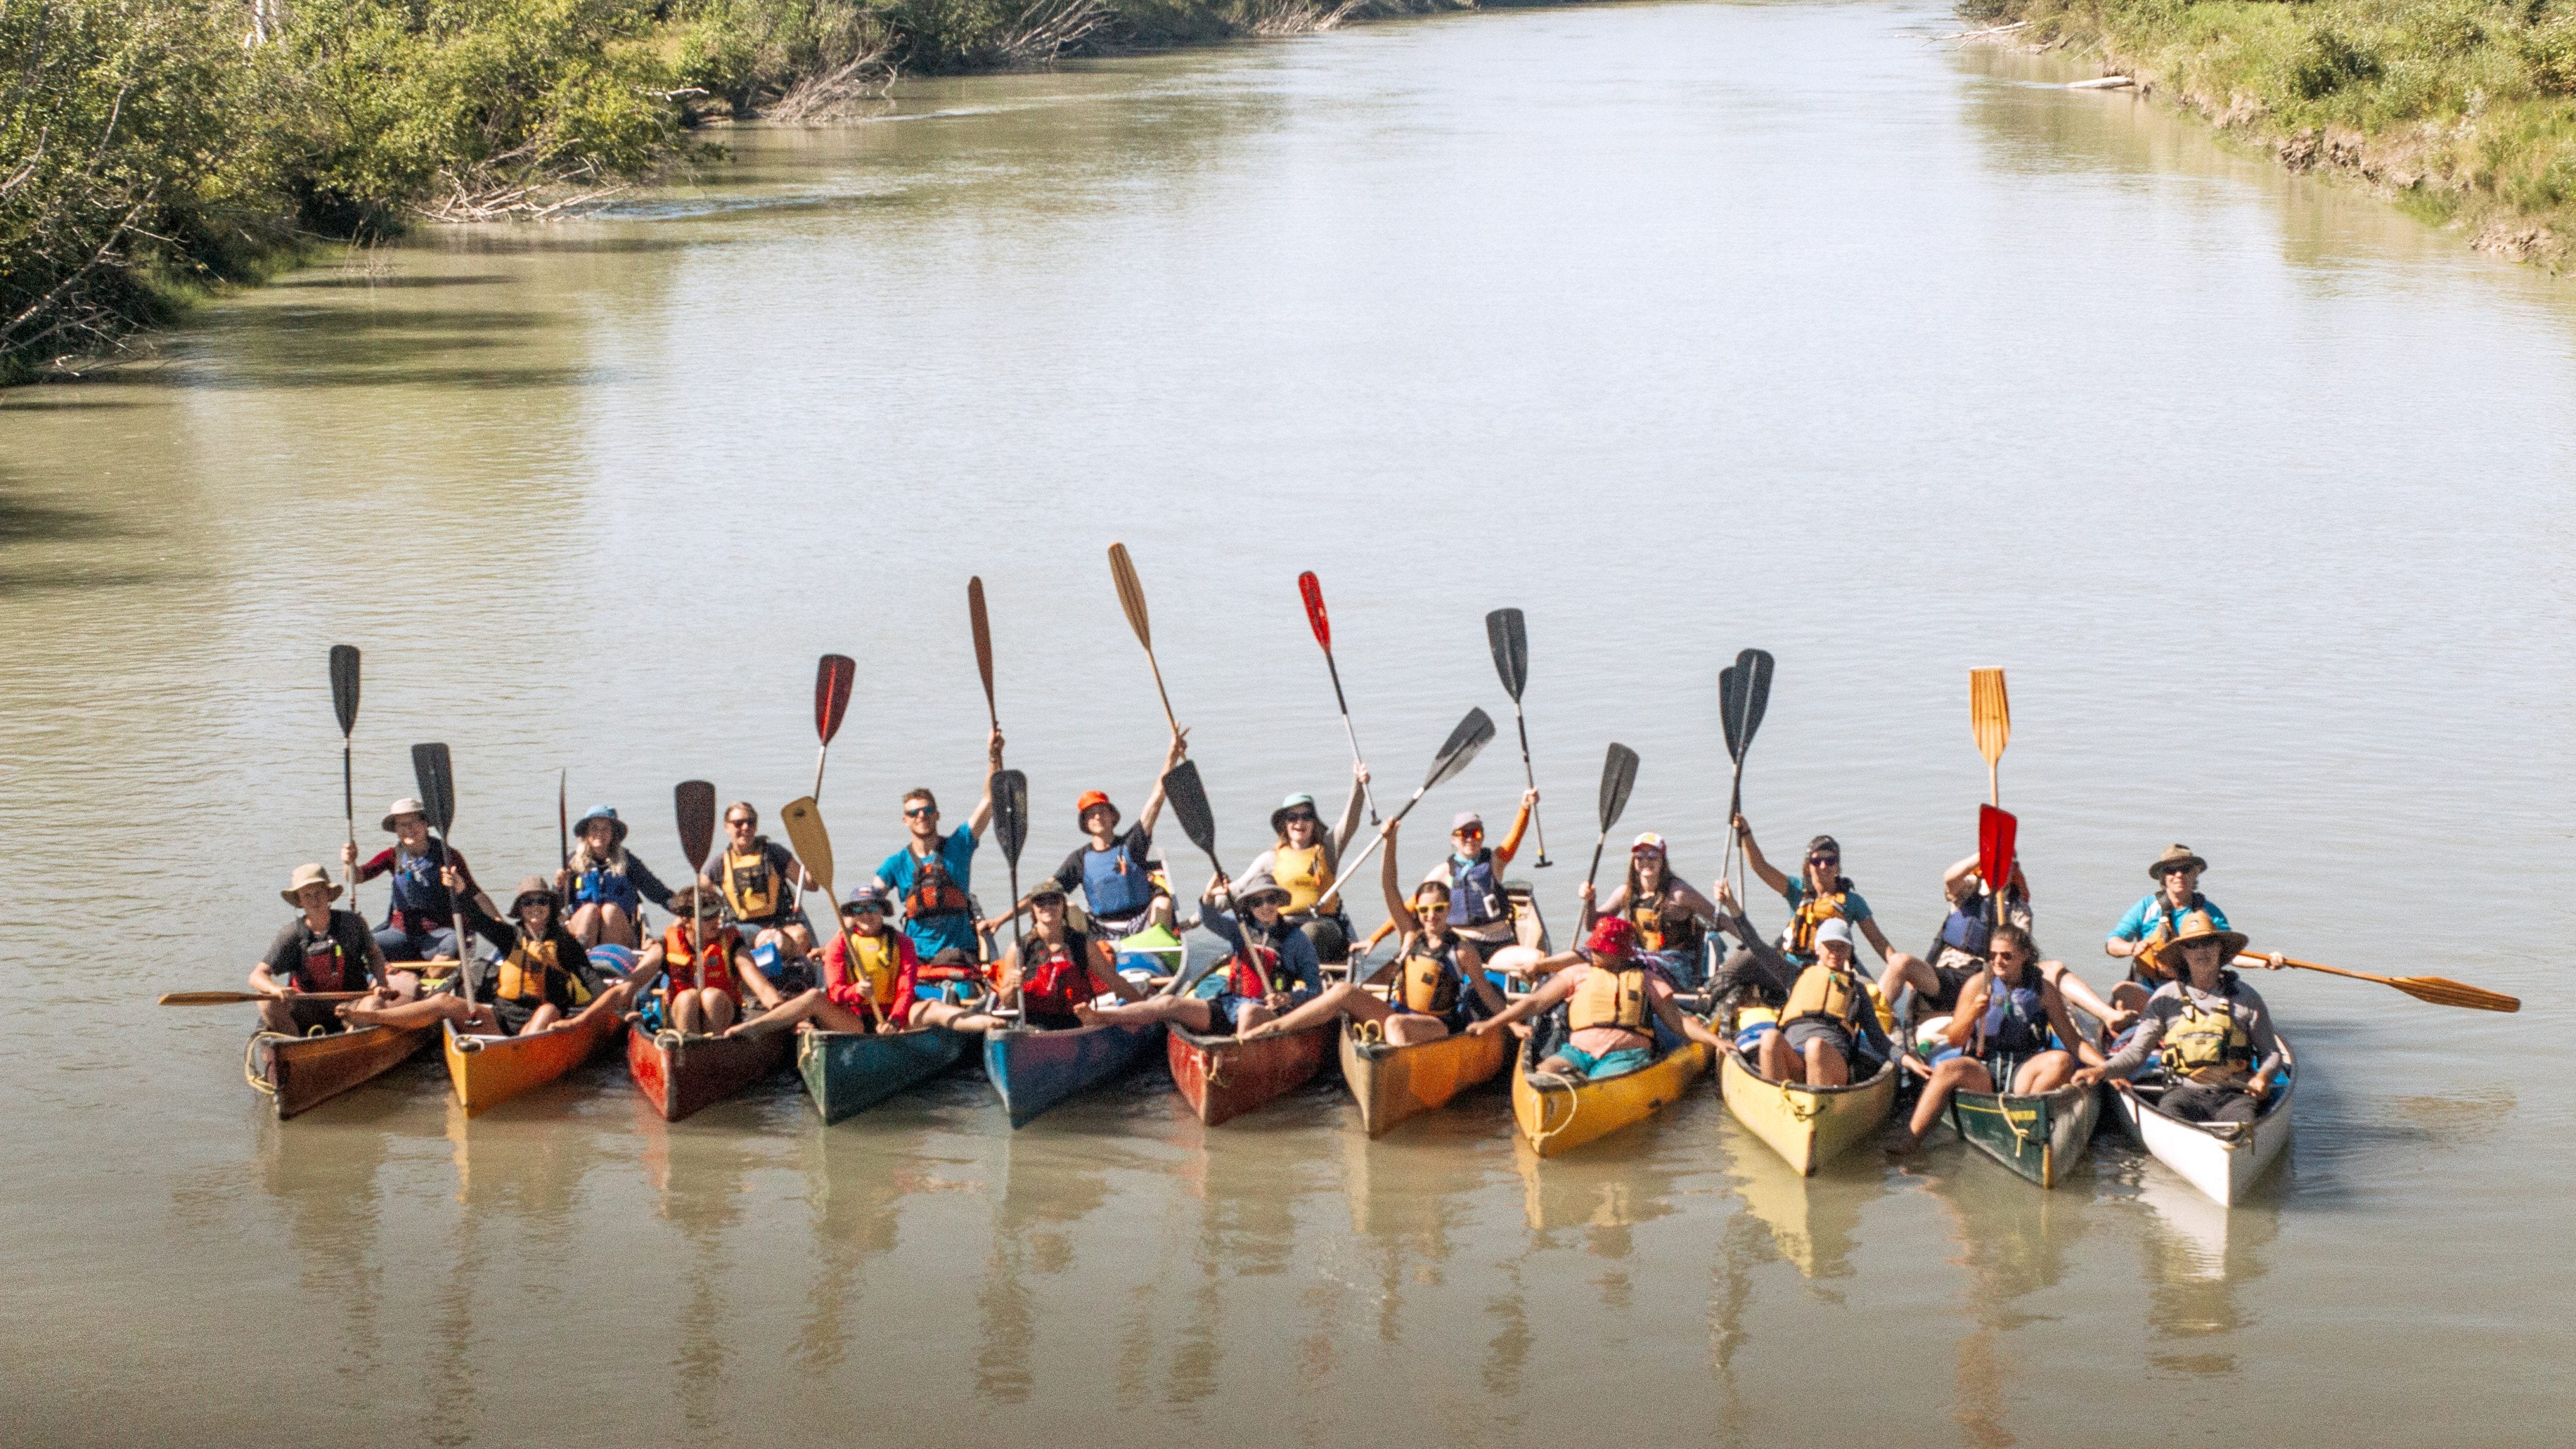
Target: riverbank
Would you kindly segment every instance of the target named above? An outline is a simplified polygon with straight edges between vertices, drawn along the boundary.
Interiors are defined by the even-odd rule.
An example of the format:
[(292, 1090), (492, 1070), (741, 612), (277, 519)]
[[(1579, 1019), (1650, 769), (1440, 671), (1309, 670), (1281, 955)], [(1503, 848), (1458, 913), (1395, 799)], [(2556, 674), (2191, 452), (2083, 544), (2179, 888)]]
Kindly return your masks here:
[(2023, 25), (1995, 40), (2077, 55), (2270, 150), (2290, 169), (2328, 172), (2363, 186), (2431, 224), (2457, 231), (2477, 248), (2562, 272), (2576, 236), (2576, 12), (2564, 3), (2497, 4), (2468, 0), (2322, 0), (2297, 5), (2201, 0), (1971, 0), (1962, 13), (1989, 25)]

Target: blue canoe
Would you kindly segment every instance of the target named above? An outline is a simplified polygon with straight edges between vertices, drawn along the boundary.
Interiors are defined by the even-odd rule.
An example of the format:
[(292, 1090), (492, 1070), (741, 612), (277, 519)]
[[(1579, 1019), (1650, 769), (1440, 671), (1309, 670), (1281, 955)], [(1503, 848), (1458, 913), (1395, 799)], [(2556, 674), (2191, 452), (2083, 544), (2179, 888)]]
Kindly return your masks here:
[(1014, 1129), (1025, 1125), (1062, 1101), (1120, 1075), (1163, 1035), (1163, 1025), (1156, 1023), (1139, 1026), (1103, 1025), (1067, 1030), (1033, 1030), (1022, 1027), (987, 1032), (983, 1043), (986, 1072), (1001, 1097)]
[(971, 1038), (941, 1026), (888, 1034), (820, 1031), (801, 1033), (796, 1066), (825, 1124), (835, 1123), (946, 1070), (965, 1057)]

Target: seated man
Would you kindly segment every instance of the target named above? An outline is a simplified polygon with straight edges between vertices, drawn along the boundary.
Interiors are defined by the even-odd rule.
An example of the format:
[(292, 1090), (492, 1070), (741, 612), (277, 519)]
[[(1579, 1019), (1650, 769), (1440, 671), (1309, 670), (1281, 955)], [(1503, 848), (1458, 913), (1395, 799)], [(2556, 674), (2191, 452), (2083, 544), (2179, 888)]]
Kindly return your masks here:
[(2105, 954), (2132, 961), (2127, 978), (2115, 985), (2108, 1000), (2119, 1014), (2110, 1024), (2122, 1028), (2134, 1021), (2152, 993), (2165, 984), (2166, 977), (2157, 965), (2160, 946), (2171, 939), (2190, 913), (2204, 913), (2217, 931), (2229, 929), (2225, 913), (2196, 889), (2208, 863), (2179, 842), (2169, 847), (2148, 869), (2156, 888), (2131, 907), (2105, 940)]
[[(425, 805), (415, 797), (395, 800), (381, 822), (384, 830), (396, 837), (396, 845), (359, 864), (354, 844), (342, 845), (342, 862), (354, 869), (353, 879), (361, 885), (389, 872), (391, 897), (386, 921), (376, 935), (387, 961), (395, 963), (446, 961), (451, 971), (460, 951), (453, 924), (459, 914), (455, 901), (457, 893), (471, 894), (488, 913), (496, 908), (474, 882), (463, 855), (430, 836)], [(417, 974), (397, 970), (398, 977)]]
[(1877, 1017), (1873, 998), (1853, 959), (1851, 921), (1837, 917), (1816, 923), (1811, 941), (1818, 958), (1799, 973), (1781, 1011), (1779, 1029), (1762, 1036), (1757, 1063), (1762, 1076), (1776, 1082), (1825, 1086), (1850, 1085), (1857, 1043), (1867, 1043), (1878, 1061), (1894, 1060), (1895, 1051)]
[(1572, 1079), (1606, 1079), (1644, 1068), (1655, 1059), (1653, 1025), (1658, 1020), (1674, 1034), (1723, 1050), (1722, 1039), (1673, 1005), (1674, 989), (1644, 958), (1634, 925), (1626, 916), (1610, 915), (1599, 918), (1585, 946), (1569, 954), (1579, 959), (1549, 973), (1545, 984), (1518, 999), (1500, 1014), (1468, 1025), (1468, 1032), (1482, 1036), (1567, 1002), (1570, 1039), (1536, 1065), (1531, 1080), (1546, 1085), (1564, 1085)]
[[(2285, 1061), (2264, 1001), (2226, 966), (2242, 954), (2247, 938), (2218, 924), (2209, 913), (2194, 910), (2152, 958), (2157, 968), (2176, 974), (2149, 998), (2136, 1033), (2109, 1061), (2077, 1072), (2073, 1080), (2088, 1085), (2107, 1078), (2126, 1080), (2154, 1056), (2172, 1082), (2157, 1103), (2166, 1114), (2191, 1122), (2252, 1123)], [(2255, 960), (2275, 970), (2280, 958), (2276, 955)]]
[[(284, 928), (249, 976), (249, 988), (264, 998), (258, 1007), (261, 1030), (297, 1037), (318, 1026), (338, 1029), (353, 1007), (387, 1007), (408, 999), (408, 993), (391, 985), (381, 945), (358, 914), (331, 908), (343, 889), (330, 881), (319, 863), (298, 866), (280, 895), (302, 913)], [(371, 991), (363, 1001), (297, 1001), (299, 994)]]

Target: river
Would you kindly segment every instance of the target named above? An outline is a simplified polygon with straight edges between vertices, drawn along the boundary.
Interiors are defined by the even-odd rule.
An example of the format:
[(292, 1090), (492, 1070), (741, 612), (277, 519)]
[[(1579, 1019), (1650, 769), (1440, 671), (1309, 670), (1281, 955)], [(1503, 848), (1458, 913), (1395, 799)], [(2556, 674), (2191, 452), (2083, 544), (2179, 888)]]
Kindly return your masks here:
[[(210, 307), (144, 365), (0, 398), (0, 844), (14, 906), (0, 1092), (0, 1363), (14, 1443), (1323, 1443), (1837, 1439), (1982, 1446), (2088, 1440), (2531, 1443), (2571, 1410), (2567, 1025), (2571, 493), (2576, 314), (2564, 284), (2486, 258), (2370, 199), (2290, 176), (2131, 96), (2059, 90), (2070, 71), (1937, 38), (1963, 25), (1933, 3), (1605, 5), (1377, 24), (1296, 40), (908, 86), (866, 125), (731, 132), (729, 163), (574, 224), (434, 233)], [(1900, 947), (1921, 949), (1987, 783), (1968, 728), (1967, 669), (2009, 668), (2015, 733), (2001, 769), (2049, 950), (2107, 986), (2098, 940), (2176, 839), (2214, 862), (2204, 886), (2261, 945), (2365, 970), (2455, 976), (2527, 999), (2507, 1018), (2298, 972), (2259, 981), (2301, 1051), (2298, 1139), (2257, 1199), (2228, 1215), (2107, 1137), (2068, 1188), (2042, 1194), (1947, 1138), (1896, 1166), (1869, 1150), (1802, 1185), (1700, 1089), (1647, 1127), (1540, 1165), (1490, 1094), (1371, 1143), (1334, 1084), (1204, 1132), (1152, 1071), (1013, 1133), (980, 1078), (962, 1075), (825, 1130), (789, 1079), (665, 1128), (609, 1064), (468, 1122), (431, 1061), (282, 1126), (238, 1074), (249, 1009), (155, 1010), (155, 992), (232, 986), (286, 915), (273, 892), (343, 835), (325, 646), (366, 650), (355, 765), (362, 841), (424, 738), (455, 746), (461, 844), (496, 885), (554, 862), (553, 784), (624, 809), (646, 862), (677, 871), (669, 787), (694, 775), (771, 809), (811, 784), (811, 661), (844, 650), (864, 671), (821, 798), (848, 867), (894, 848), (903, 788), (973, 798), (985, 724), (961, 594), (971, 573), (991, 590), (1001, 719), (1038, 799), (1033, 863), (1070, 849), (1078, 791), (1140, 799), (1160, 754), (1162, 714), (1101, 558), (1129, 544), (1231, 861), (1291, 788), (1333, 797), (1348, 751), (1292, 579), (1321, 572), (1358, 731), (1392, 797), (1470, 704), (1504, 719), (1504, 739), (1425, 804), (1403, 858), (1416, 871), (1453, 810), (1505, 811), (1520, 773), (1480, 616), (1522, 606), (1549, 870), (1521, 867), (1564, 932), (1608, 740), (1645, 761), (1618, 838), (1652, 828), (1701, 883), (1717, 871), (1726, 787), (1716, 671), (1747, 644), (1781, 661), (1744, 797), (1775, 856), (1828, 829)]]

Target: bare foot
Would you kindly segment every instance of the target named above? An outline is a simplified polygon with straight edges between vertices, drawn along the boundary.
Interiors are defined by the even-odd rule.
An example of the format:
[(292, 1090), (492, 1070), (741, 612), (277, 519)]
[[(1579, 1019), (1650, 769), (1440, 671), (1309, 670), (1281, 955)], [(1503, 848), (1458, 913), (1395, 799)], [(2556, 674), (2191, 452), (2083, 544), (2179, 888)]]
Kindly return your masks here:
[(1237, 1034), (1238, 1041), (1252, 1041), (1274, 1034), (1280, 1029), (1274, 1019), (1243, 1028)]
[(1885, 1145), (1885, 1154), (1892, 1158), (1902, 1158), (1912, 1155), (1921, 1145), (1921, 1138), (1909, 1129), (1901, 1129), (1890, 1135)]
[(1101, 1019), (1098, 1010), (1086, 1002), (1073, 1006), (1073, 1014), (1086, 1026), (1097, 1025)]

